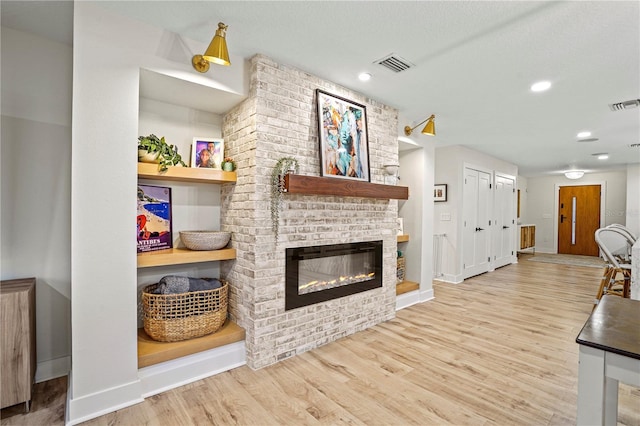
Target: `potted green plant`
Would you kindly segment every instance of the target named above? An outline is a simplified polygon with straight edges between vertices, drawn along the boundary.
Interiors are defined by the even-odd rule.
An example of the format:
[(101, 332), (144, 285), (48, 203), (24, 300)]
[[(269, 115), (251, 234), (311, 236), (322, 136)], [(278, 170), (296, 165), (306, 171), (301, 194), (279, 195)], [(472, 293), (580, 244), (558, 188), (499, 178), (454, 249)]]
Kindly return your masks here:
[(233, 171), (235, 170), (237, 166), (234, 160), (230, 157), (225, 157), (221, 165), (223, 171)]
[(271, 210), (272, 228), (275, 234), (275, 239), (277, 243), (279, 232), (279, 215), (283, 198), (283, 188), (284, 176), (288, 173), (297, 173), (299, 167), (297, 159), (290, 157), (284, 157), (278, 160), (272, 171), (271, 178)]
[(153, 134), (146, 136), (139, 136), (138, 141), (138, 160), (142, 162), (150, 162), (159, 164), (159, 171), (163, 172), (167, 170), (169, 166), (173, 166), (180, 165), (186, 168), (186, 165), (183, 161), (181, 156), (178, 152), (177, 146), (167, 143), (164, 137), (160, 138)]

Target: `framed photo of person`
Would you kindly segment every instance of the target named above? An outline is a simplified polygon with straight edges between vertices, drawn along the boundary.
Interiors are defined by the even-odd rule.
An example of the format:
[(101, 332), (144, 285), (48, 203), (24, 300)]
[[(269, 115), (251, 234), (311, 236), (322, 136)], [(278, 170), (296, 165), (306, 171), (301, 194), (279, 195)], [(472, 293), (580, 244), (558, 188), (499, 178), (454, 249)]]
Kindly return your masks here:
[(207, 168), (219, 170), (222, 170), (222, 163), (224, 159), (224, 139), (218, 138), (194, 137), (191, 150), (191, 168)]
[(436, 184), (434, 187), (434, 201), (437, 202), (446, 202), (447, 200), (447, 184)]
[(366, 107), (362, 105), (338, 96), (332, 95), (317, 88), (316, 93), (319, 130), (319, 144), (321, 176), (364, 181), (370, 182), (368, 139)]

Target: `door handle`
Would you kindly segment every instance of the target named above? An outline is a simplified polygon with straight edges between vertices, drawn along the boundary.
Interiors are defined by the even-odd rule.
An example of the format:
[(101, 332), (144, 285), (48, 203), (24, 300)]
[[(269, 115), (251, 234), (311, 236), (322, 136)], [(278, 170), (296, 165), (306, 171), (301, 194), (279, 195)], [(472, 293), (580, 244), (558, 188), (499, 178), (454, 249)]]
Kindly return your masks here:
[(502, 229), (507, 229), (510, 227), (507, 226), (503, 226)]
[(477, 227), (476, 229), (476, 233), (478, 231), (482, 231), (485, 229)]
[(560, 224), (561, 222), (562, 224), (565, 217), (562, 213), (560, 218), (561, 220)]

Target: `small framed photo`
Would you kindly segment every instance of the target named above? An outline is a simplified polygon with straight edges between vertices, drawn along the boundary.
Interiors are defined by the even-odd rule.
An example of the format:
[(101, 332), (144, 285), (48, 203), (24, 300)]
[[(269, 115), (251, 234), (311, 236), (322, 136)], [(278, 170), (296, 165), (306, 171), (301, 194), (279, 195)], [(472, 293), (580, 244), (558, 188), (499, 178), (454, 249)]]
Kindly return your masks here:
[(224, 157), (224, 140), (220, 138), (216, 138), (194, 137), (191, 150), (191, 167), (196, 168), (207, 168), (219, 170), (222, 170), (222, 164)]
[(447, 184), (436, 184), (434, 187), (434, 201), (437, 202), (443, 202), (447, 201)]

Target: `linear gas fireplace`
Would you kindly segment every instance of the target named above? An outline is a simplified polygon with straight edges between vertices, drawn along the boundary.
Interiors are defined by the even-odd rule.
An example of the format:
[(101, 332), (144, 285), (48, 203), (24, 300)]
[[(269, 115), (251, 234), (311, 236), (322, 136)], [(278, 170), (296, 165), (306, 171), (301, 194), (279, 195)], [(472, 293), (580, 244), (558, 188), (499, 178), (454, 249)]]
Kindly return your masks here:
[(306, 247), (290, 248), (286, 249), (286, 280), (285, 309), (288, 310), (346, 296), (370, 290), (382, 286), (382, 241), (364, 242)]

